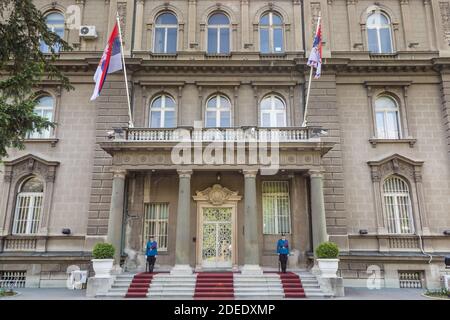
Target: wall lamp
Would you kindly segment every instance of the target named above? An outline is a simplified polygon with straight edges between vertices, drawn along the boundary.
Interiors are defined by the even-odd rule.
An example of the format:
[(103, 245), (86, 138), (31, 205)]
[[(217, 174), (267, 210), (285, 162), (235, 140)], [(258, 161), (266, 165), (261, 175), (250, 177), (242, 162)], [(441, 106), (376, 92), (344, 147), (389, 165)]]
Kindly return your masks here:
[(63, 228), (62, 230), (62, 234), (66, 235), (70, 235), (71, 233), (71, 229), (67, 228)]
[(367, 235), (368, 234), (368, 230), (366, 229), (360, 229), (359, 232), (360, 235)]
[(449, 236), (450, 236), (450, 230), (444, 230), (443, 233), (444, 235)]

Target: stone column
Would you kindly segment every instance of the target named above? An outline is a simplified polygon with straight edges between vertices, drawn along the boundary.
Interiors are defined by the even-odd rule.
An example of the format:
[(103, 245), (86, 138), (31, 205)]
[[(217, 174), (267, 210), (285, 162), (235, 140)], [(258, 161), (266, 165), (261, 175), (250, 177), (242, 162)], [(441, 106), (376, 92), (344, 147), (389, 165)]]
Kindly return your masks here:
[(108, 227), (107, 242), (112, 244), (115, 248), (114, 264), (118, 267), (120, 264), (121, 251), (122, 229), (122, 225), (124, 205), (125, 178), (126, 174), (126, 170), (115, 170), (113, 174), (112, 195), (109, 216)]
[(326, 221), (324, 201), (323, 188), (323, 176), (322, 172), (318, 171), (310, 171), (311, 197), (311, 216), (313, 239), (313, 249), (315, 250), (319, 244), (323, 242), (328, 241), (328, 237), (326, 225)]
[(176, 258), (175, 265), (171, 270), (171, 274), (192, 274), (192, 269), (189, 263), (190, 259), (190, 249), (191, 245), (190, 236), (190, 205), (191, 191), (190, 187), (192, 170), (178, 170), (179, 178), (178, 208), (177, 211), (176, 238), (176, 243), (175, 254)]
[(245, 207), (244, 212), (244, 228), (245, 250), (245, 263), (242, 270), (242, 274), (262, 274), (262, 270), (259, 264), (260, 262), (260, 257), (258, 235), (257, 207), (256, 198), (256, 180), (257, 170), (243, 170), (245, 180), (244, 189), (244, 203)]

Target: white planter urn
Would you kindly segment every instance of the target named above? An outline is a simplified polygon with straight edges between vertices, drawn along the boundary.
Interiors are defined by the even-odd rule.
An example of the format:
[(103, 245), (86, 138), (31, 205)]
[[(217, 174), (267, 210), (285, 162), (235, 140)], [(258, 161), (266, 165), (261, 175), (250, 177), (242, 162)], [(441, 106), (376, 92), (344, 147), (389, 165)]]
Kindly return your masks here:
[(95, 274), (95, 278), (110, 278), (111, 276), (111, 271), (113, 267), (113, 265), (114, 259), (92, 259), (93, 267)]
[(336, 278), (337, 276), (338, 267), (339, 259), (317, 259), (319, 270), (320, 268), (321, 276), (324, 278)]

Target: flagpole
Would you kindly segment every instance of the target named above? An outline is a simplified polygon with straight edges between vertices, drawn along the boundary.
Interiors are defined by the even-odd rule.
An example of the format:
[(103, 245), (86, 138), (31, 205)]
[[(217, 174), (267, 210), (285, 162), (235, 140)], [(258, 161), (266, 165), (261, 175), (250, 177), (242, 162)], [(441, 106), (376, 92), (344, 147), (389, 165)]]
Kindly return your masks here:
[(120, 41), (121, 54), (124, 73), (126, 91), (128, 107), (129, 125), (130, 129), (134, 127), (131, 110), (131, 106), (129, 92), (126, 67), (123, 49), (123, 43), (121, 29), (120, 24), (120, 20), (118, 12), (116, 14), (116, 18), (117, 22), (119, 35)]
[[(310, 66), (310, 73), (308, 85), (307, 94), (305, 105), (304, 116), (303, 120), (302, 127), (306, 127), (307, 125), (307, 116), (308, 106), (310, 94), (311, 85), (313, 72), (313, 68), (314, 67)], [(321, 17), (321, 13), (319, 12), (317, 25), (316, 28), (316, 36), (319, 29)]]
[(307, 122), (306, 118), (308, 109), (308, 105), (309, 101), (310, 91), (312, 79), (313, 72), (313, 68), (311, 65), (310, 69), (310, 73), (308, 85), (307, 94), (306, 100), (304, 113), (304, 117), (302, 125), (302, 127), (306, 127), (307, 126)]

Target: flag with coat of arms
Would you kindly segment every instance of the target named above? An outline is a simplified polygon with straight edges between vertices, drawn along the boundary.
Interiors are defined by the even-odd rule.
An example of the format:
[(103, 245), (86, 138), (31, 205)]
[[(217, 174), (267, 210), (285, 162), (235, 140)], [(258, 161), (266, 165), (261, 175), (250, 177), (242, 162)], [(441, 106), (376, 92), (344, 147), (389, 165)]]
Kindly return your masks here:
[(313, 44), (309, 58), (306, 64), (312, 68), (315, 68), (316, 70), (314, 78), (316, 79), (320, 78), (321, 74), (322, 60), (322, 44), (321, 25), (320, 21), (321, 19), (319, 15), (318, 22), (316, 33), (314, 39)]
[(111, 34), (96, 71), (94, 76), (95, 86), (94, 91), (90, 100), (95, 100), (99, 96), (105, 82), (107, 74), (115, 72), (122, 69), (122, 57), (121, 42), (119, 30), (118, 22), (116, 22)]

